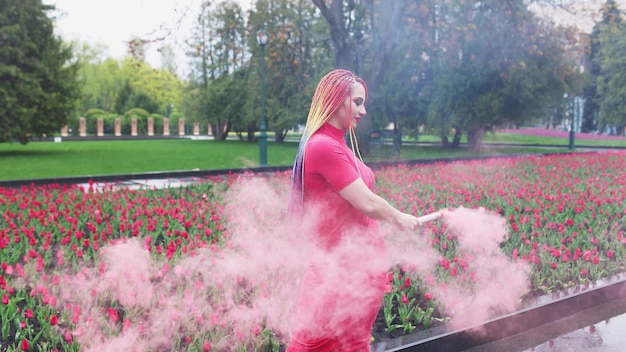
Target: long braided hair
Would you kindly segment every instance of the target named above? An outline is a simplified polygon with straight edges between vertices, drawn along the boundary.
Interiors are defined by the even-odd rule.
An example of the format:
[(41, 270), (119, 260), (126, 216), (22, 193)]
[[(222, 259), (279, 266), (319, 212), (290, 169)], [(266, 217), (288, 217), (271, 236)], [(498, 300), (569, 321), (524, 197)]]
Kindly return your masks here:
[[(292, 216), (298, 216), (302, 214), (304, 195), (304, 158), (307, 144), (311, 136), (324, 125), (343, 104), (346, 98), (351, 95), (354, 83), (360, 83), (364, 87), (367, 101), (367, 87), (363, 79), (358, 77), (348, 70), (340, 69), (336, 69), (326, 74), (319, 82), (315, 91), (301, 140), (299, 145), (292, 172), (291, 183), (291, 195), (288, 213)], [(350, 126), (350, 139), (353, 152), (361, 159), (354, 129)]]

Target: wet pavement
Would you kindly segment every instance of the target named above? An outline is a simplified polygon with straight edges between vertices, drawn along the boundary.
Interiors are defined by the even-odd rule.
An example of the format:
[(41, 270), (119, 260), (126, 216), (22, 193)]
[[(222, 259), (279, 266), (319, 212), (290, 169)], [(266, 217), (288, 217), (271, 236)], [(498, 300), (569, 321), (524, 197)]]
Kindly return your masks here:
[(605, 304), (599, 305), (547, 324), (542, 325), (519, 334), (466, 350), (466, 352), (577, 352), (581, 351), (590, 352), (619, 352), (626, 351), (626, 297)]
[[(92, 187), (96, 190), (100, 191), (106, 188), (108, 190), (110, 186), (114, 190), (126, 189), (130, 190), (147, 189), (175, 188), (182, 187), (196, 183), (200, 180), (198, 177), (186, 177), (182, 178), (152, 179), (142, 180), (138, 179), (107, 183), (99, 182), (93, 183)], [(88, 189), (91, 185), (88, 183), (79, 183), (78, 186), (82, 186), (84, 189)]]

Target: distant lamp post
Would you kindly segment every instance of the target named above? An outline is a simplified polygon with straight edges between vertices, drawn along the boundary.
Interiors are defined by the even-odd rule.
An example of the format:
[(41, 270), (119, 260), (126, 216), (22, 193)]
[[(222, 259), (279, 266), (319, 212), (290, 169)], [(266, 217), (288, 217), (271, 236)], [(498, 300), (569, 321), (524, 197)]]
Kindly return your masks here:
[(268, 33), (262, 29), (256, 32), (256, 38), (257, 42), (260, 47), (260, 90), (261, 110), (260, 133), (259, 137), (260, 159), (260, 166), (267, 166), (267, 136), (266, 127), (265, 106), (264, 83), (264, 48), (267, 43), (268, 39)]
[(566, 111), (570, 111), (570, 107), (571, 109), (570, 120), (569, 143), (569, 148), (570, 150), (574, 150), (575, 146), (575, 119), (577, 111), (576, 110), (574, 105), (575, 97), (572, 100), (572, 102), (571, 107), (567, 99), (568, 97), (568, 92), (564, 93), (565, 103), (566, 104), (565, 109)]
[(563, 107), (563, 122), (562, 120), (563, 130), (564, 132), (567, 131), (566, 126), (566, 121), (568, 117), (568, 101), (567, 103), (568, 94), (566, 91), (563, 95), (564, 100)]
[(175, 105), (173, 104), (171, 104), (167, 106), (166, 113), (166, 117), (169, 118), (172, 111)]

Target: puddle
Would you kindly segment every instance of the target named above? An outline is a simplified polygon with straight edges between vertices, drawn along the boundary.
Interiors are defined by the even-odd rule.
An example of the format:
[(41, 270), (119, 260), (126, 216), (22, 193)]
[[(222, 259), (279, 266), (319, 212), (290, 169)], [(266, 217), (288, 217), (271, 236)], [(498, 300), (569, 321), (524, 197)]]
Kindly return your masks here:
[(581, 351), (598, 352), (620, 352), (625, 350), (626, 340), (626, 297), (605, 304), (599, 305), (547, 324), (542, 325), (519, 334), (486, 344), (475, 347), (466, 351), (479, 352), (577, 352)]
[[(194, 183), (198, 182), (198, 178), (173, 178), (171, 179), (160, 179), (130, 180), (118, 182), (105, 183), (103, 182), (97, 182), (93, 184), (92, 188), (97, 191), (101, 192), (112, 187), (112, 190), (116, 191), (124, 189), (132, 190), (149, 189), (178, 188), (190, 185)], [(77, 184), (85, 189), (89, 189), (89, 183)]]
[(624, 333), (626, 330), (626, 313), (588, 326), (560, 336), (549, 341), (525, 350), (530, 352), (553, 351), (591, 351), (614, 352), (623, 351), (626, 344), (626, 336)]

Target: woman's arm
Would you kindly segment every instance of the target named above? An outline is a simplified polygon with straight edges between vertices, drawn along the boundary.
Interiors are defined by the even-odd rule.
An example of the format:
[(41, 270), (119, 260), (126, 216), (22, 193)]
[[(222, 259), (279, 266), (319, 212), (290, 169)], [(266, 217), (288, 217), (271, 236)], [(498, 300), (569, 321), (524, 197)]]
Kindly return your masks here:
[(407, 230), (413, 230), (421, 225), (420, 221), (414, 216), (410, 214), (404, 213), (395, 208), (384, 199), (373, 192), (367, 187), (361, 178), (358, 178), (340, 191), (339, 194), (358, 210), (365, 215), (374, 219), (389, 222)]

